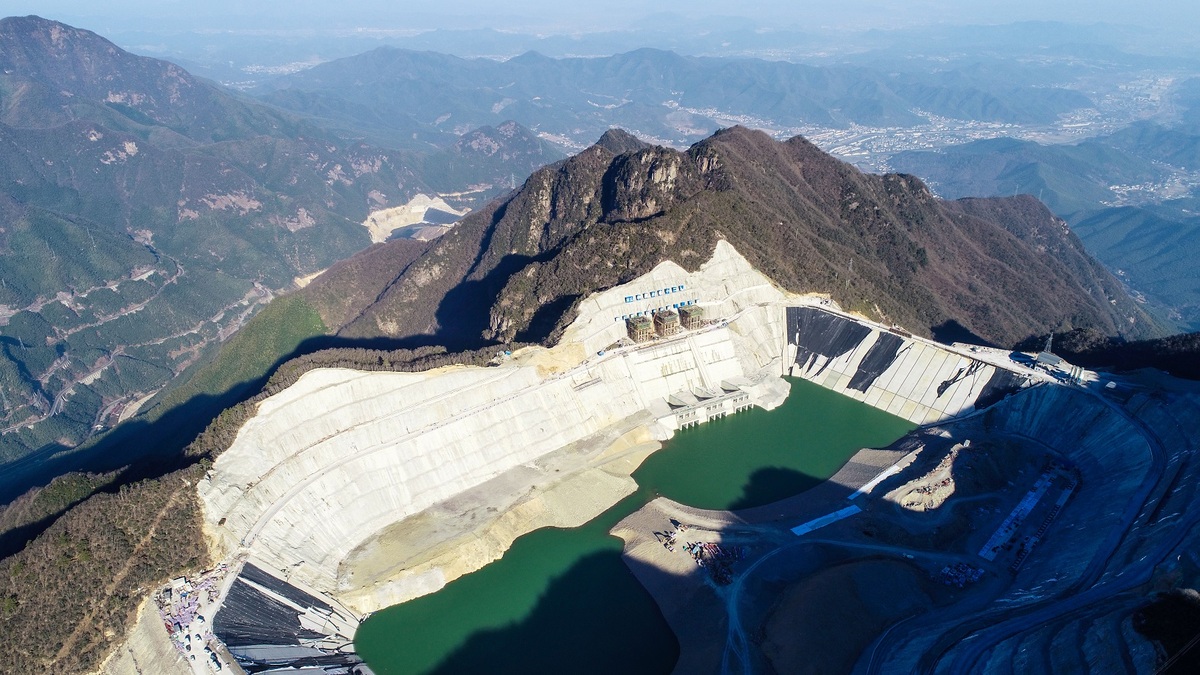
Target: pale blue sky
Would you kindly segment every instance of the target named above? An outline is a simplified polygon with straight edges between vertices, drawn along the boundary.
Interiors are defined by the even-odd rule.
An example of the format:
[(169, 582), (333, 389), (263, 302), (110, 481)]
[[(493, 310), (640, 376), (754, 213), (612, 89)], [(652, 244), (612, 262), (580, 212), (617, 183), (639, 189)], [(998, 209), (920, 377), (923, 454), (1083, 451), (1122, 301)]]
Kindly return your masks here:
[(1039, 19), (1075, 22), (1104, 22), (1192, 30), (1200, 28), (1200, 3), (1193, 0), (909, 0), (863, 0), (819, 1), (747, 0), (743, 2), (712, 0), (669, 0), (649, 3), (644, 0), (609, 0), (585, 2), (566, 0), (445, 0), (438, 3), (371, 0), (0, 0), (0, 15), (35, 14), (98, 30), (126, 29), (171, 30), (259, 28), (264, 29), (320, 29), (352, 27), (410, 29), (495, 27), (563, 32), (585, 32), (625, 28), (651, 12), (671, 12), (692, 19), (725, 15), (744, 16), (765, 26), (794, 25), (811, 28), (887, 28), (933, 23), (1000, 23)]

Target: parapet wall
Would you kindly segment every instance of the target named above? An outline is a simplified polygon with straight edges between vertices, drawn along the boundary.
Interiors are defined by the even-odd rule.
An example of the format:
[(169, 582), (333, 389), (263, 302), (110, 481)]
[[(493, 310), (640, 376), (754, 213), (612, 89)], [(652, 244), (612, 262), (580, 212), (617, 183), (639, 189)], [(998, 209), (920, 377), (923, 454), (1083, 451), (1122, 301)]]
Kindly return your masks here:
[(985, 407), (1029, 384), (1034, 375), (1015, 366), (1007, 368), (970, 357), (933, 342), (889, 331), (881, 327), (813, 306), (787, 307), (787, 341), (794, 352), (790, 373), (918, 424), (934, 423)]

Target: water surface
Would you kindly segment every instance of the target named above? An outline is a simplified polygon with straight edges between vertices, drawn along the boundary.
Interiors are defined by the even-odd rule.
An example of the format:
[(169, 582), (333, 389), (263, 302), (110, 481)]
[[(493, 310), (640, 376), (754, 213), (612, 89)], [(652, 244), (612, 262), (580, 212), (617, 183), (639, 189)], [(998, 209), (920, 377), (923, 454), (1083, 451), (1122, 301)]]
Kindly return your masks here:
[(913, 428), (913, 424), (798, 378), (789, 378), (792, 388), (786, 403), (770, 413), (757, 408), (683, 431), (647, 459), (634, 475), (640, 489), (580, 528), (545, 528), (520, 537), (500, 560), (452, 582), (439, 592), (379, 611), (361, 625), (354, 641), (360, 654), (378, 675), (433, 673), (669, 673), (678, 657), (678, 643), (654, 602), (621, 560), (622, 541), (607, 534), (614, 525), (659, 494), (679, 502), (706, 509), (746, 508), (766, 504), (802, 492), (834, 474), (860, 448), (886, 446)]

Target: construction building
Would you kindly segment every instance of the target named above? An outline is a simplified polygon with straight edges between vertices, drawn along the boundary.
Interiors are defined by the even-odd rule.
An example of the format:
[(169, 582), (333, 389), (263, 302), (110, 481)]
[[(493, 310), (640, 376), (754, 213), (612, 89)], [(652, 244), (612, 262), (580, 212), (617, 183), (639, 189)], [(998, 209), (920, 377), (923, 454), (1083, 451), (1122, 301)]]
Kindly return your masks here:
[(626, 321), (627, 331), (629, 338), (638, 343), (649, 341), (654, 336), (654, 329), (652, 320), (648, 317), (643, 315), (635, 315), (630, 317)]
[(703, 309), (698, 305), (691, 304), (680, 307), (678, 314), (683, 330), (693, 330), (701, 327), (704, 316)]
[(1036, 362), (1041, 365), (1051, 368), (1060, 366), (1064, 363), (1062, 358), (1052, 353), (1052, 347), (1053, 333), (1051, 333), (1048, 338), (1045, 348), (1036, 356)]
[(654, 313), (653, 322), (655, 331), (659, 336), (668, 337), (680, 333), (682, 329), (680, 321), (680, 316), (676, 311), (668, 309)]

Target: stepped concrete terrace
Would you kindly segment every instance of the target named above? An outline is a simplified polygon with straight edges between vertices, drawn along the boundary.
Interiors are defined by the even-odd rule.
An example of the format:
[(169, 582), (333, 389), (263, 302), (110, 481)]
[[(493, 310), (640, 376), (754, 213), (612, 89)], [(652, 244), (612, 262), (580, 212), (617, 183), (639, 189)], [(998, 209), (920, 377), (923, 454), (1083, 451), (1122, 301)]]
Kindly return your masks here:
[(981, 409), (1034, 382), (1049, 381), (1050, 377), (1017, 364), (998, 351), (968, 346), (948, 346), (861, 319), (853, 319), (824, 307), (794, 306), (787, 308), (789, 353), (793, 362), (788, 372), (918, 424), (931, 424)]

